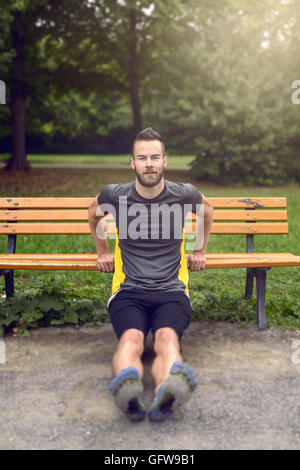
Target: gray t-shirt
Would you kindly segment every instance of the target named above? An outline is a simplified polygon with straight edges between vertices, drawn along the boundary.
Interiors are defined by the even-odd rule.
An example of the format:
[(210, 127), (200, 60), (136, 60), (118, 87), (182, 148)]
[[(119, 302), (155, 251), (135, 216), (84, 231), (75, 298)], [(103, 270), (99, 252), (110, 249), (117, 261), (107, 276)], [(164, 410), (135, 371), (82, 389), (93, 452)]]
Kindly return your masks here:
[(102, 213), (112, 213), (116, 223), (115, 265), (112, 289), (112, 297), (121, 289), (136, 291), (146, 290), (167, 292), (182, 290), (188, 294), (188, 271), (186, 263), (184, 247), (184, 220), (188, 212), (196, 213), (200, 208), (202, 201), (202, 195), (192, 184), (176, 183), (165, 180), (164, 188), (158, 196), (152, 199), (147, 199), (138, 194), (135, 187), (135, 181), (123, 184), (108, 184), (97, 197), (99, 207)]

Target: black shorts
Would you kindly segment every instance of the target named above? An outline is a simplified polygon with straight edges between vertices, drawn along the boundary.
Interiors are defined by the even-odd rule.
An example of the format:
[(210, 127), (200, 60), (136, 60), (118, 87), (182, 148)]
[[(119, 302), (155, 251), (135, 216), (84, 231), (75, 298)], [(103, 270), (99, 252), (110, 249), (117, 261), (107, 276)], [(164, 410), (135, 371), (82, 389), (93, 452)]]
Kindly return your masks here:
[(118, 338), (120, 338), (125, 331), (133, 328), (142, 331), (146, 337), (151, 327), (153, 334), (160, 328), (166, 327), (173, 328), (177, 333), (180, 340), (184, 331), (189, 325), (192, 311), (192, 307), (189, 298), (184, 291), (166, 292), (161, 291), (143, 292), (126, 291), (121, 289), (110, 301), (108, 305), (108, 309), (113, 327)]

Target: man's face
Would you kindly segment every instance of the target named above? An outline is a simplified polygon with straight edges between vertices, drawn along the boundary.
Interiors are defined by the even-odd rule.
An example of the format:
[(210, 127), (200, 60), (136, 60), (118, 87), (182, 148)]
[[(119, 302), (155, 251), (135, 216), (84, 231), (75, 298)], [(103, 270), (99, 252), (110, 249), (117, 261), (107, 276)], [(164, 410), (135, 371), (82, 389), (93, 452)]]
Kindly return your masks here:
[(165, 168), (167, 164), (167, 156), (164, 156), (161, 142), (157, 139), (152, 141), (136, 141), (134, 148), (134, 159), (131, 159), (131, 166), (134, 171), (139, 182), (142, 186), (149, 187), (157, 186), (163, 177)]

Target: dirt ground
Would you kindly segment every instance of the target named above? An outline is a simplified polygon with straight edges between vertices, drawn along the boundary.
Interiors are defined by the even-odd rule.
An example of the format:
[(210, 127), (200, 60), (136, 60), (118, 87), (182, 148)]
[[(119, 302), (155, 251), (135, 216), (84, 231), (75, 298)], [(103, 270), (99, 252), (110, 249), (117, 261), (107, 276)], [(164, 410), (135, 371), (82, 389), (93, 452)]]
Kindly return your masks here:
[[(255, 325), (245, 326), (220, 323), (192, 322), (183, 339), (183, 357), (195, 370), (199, 384), (191, 400), (164, 423), (153, 423), (146, 420), (140, 423), (130, 423), (115, 406), (108, 390), (111, 377), (110, 361), (117, 342), (110, 323), (94, 328), (49, 328), (32, 330), (29, 338), (5, 337), (6, 351), (6, 365), (0, 365), (0, 394), (1, 398), (0, 449), (31, 449), (140, 450), (263, 449), (300, 449), (299, 387), (300, 383), (300, 332), (271, 329), (259, 331)], [(145, 356), (144, 402), (149, 407), (153, 399), (152, 380), (150, 376), (150, 367), (153, 356), (151, 336), (148, 341)]]

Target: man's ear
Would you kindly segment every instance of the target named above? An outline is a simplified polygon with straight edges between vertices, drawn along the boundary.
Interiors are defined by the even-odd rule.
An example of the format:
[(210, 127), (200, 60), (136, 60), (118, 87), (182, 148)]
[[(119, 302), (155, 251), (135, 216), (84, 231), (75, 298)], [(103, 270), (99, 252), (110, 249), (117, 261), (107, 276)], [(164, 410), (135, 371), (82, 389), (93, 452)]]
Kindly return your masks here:
[(164, 167), (166, 167), (168, 162), (168, 158), (166, 154), (163, 158), (164, 162)]
[(135, 170), (135, 159), (134, 161), (133, 156), (130, 160), (130, 164), (132, 169)]

